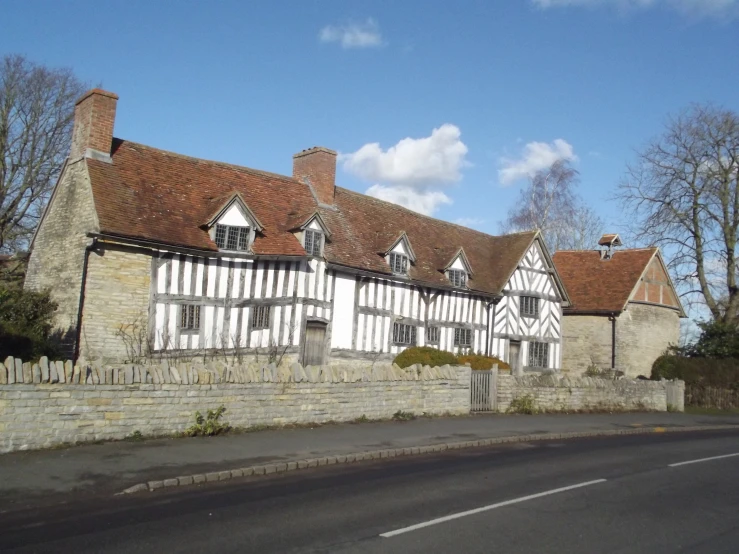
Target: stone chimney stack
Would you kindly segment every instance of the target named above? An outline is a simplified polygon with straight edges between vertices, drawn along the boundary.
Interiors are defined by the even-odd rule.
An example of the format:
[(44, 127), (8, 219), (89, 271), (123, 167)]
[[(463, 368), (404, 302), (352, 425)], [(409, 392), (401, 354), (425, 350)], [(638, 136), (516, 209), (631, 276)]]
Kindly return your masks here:
[(119, 97), (114, 93), (98, 89), (92, 89), (85, 94), (76, 102), (70, 159), (76, 159), (91, 154), (101, 154), (105, 157), (110, 157), (117, 102)]
[(335, 183), (337, 152), (324, 147), (314, 147), (297, 153), (293, 157), (293, 178), (309, 185), (320, 204), (334, 205)]

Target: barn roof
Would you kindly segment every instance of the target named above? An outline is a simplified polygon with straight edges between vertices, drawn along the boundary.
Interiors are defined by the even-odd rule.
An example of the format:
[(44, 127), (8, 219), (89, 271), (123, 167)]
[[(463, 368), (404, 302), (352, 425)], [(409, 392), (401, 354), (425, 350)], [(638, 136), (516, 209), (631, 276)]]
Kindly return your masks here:
[(556, 269), (570, 296), (571, 306), (564, 309), (567, 314), (603, 312), (619, 313), (624, 310), (647, 267), (659, 250), (655, 247), (648, 248), (612, 251), (610, 259), (603, 259), (600, 250), (558, 251), (552, 256)]
[(329, 263), (381, 274), (392, 274), (382, 255), (398, 237), (405, 234), (416, 257), (408, 272), (411, 280), (432, 285), (449, 286), (444, 270), (452, 257), (462, 248), (474, 272), (468, 282), (469, 289), (485, 293), (499, 294), (521, 259), (539, 234), (535, 231), (499, 236), (494, 236), (422, 215), (402, 207), (336, 186), (333, 207), (319, 205), (307, 185), (289, 177), (229, 164), (189, 157), (114, 138), (111, 154), (112, 163), (90, 158), (86, 159), (101, 233), (123, 238), (143, 240), (158, 244), (208, 251), (218, 251), (207, 230), (207, 223), (216, 211), (236, 193), (264, 226), (251, 247), (255, 255), (306, 256), (303, 247), (291, 231), (299, 221), (317, 212), (332, 232), (323, 252)]

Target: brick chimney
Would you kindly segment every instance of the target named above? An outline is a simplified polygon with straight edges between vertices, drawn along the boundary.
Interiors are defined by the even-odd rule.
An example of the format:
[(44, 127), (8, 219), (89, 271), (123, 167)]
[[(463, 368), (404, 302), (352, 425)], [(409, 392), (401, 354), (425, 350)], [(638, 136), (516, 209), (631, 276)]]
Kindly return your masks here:
[(110, 157), (117, 101), (119, 97), (114, 93), (98, 89), (92, 89), (85, 94), (76, 102), (70, 159), (76, 159), (86, 155), (90, 149)]
[(293, 175), (295, 179), (310, 185), (320, 204), (334, 205), (336, 165), (337, 153), (324, 147), (314, 147), (297, 153), (293, 157)]

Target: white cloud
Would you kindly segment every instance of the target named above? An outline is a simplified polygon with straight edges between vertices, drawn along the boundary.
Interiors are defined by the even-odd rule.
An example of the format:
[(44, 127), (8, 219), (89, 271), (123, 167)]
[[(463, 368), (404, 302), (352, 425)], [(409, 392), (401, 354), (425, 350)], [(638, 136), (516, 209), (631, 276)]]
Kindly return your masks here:
[(461, 141), (461, 130), (453, 124), (445, 124), (433, 130), (430, 136), (416, 139), (406, 137), (384, 152), (378, 142), (366, 144), (354, 153), (343, 155), (344, 169), (366, 180), (401, 185), (420, 186), (434, 184), (448, 184), (461, 180), (461, 169), (466, 165), (465, 158), (469, 148)]
[(366, 191), (369, 195), (404, 206), (424, 214), (431, 215), (442, 205), (452, 203), (451, 199), (440, 189), (457, 183), (462, 177), (461, 170), (468, 165), (465, 158), (468, 151), (467, 146), (462, 142), (460, 129), (452, 124), (445, 124), (433, 130), (430, 136), (419, 138), (406, 138), (384, 151), (378, 142), (366, 144), (353, 153), (344, 154), (340, 157), (344, 170), (365, 181), (375, 183)]
[(501, 158), (498, 173), (499, 182), (504, 185), (509, 185), (519, 180), (531, 177), (537, 172), (550, 166), (558, 160), (577, 161), (572, 145), (563, 139), (556, 139), (552, 143), (536, 142), (529, 142), (524, 147), (521, 155), (518, 159)]
[(470, 228), (478, 228), (485, 223), (487, 223), (485, 219), (474, 217), (461, 217), (454, 220), (453, 222), (459, 225)]
[(394, 203), (425, 215), (433, 215), (443, 204), (451, 204), (452, 200), (444, 193), (440, 191), (428, 190), (418, 190), (411, 187), (401, 186), (387, 186), (376, 184), (365, 191), (367, 195), (389, 202)]
[(354, 23), (343, 25), (328, 25), (321, 29), (319, 33), (319, 40), (322, 42), (339, 42), (344, 49), (378, 47), (383, 45), (382, 35), (375, 20), (369, 17), (364, 23)]
[(639, 10), (664, 7), (675, 10), (683, 15), (691, 17), (698, 17), (729, 18), (739, 16), (739, 0), (530, 0), (532, 4), (542, 9), (564, 7), (612, 7), (622, 11)]

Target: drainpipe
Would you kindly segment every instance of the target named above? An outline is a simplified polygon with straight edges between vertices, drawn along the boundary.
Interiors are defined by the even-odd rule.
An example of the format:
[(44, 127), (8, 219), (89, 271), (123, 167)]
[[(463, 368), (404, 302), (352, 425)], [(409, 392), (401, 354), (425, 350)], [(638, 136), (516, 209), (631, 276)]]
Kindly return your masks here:
[(614, 313), (609, 316), (609, 321), (611, 321), (612, 346), (611, 351), (611, 369), (615, 371), (616, 361), (616, 321), (617, 315)]
[(89, 256), (91, 251), (95, 249), (98, 239), (93, 237), (91, 243), (85, 247), (82, 275), (78, 308), (76, 329), (76, 333), (74, 350), (73, 363), (76, 363), (79, 357), (81, 337), (81, 326), (83, 311), (85, 295)]

